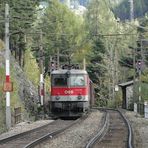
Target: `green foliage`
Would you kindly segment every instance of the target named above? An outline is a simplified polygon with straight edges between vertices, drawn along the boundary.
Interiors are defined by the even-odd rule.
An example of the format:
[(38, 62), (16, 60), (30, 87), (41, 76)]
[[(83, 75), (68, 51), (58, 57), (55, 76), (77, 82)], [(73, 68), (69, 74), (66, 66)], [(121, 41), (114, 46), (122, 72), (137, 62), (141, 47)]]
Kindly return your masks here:
[[(90, 77), (95, 84), (96, 95), (98, 99), (97, 104), (102, 106), (106, 100), (109, 107), (116, 107), (121, 106), (121, 93), (116, 93), (113, 88), (121, 81), (126, 81), (132, 78), (134, 74), (133, 65), (133, 59), (132, 55), (133, 51), (128, 46), (136, 46), (137, 34), (136, 26), (134, 28), (135, 22), (132, 23), (128, 22), (124, 24), (118, 20), (116, 20), (113, 13), (110, 9), (110, 5), (103, 1), (99, 0), (95, 0), (91, 2), (89, 6), (88, 5), (88, 10), (86, 16), (86, 25), (87, 31), (91, 40), (89, 41), (91, 46), (90, 47), (87, 58), (89, 62), (87, 66)], [(127, 34), (130, 33), (136, 35), (119, 35), (117, 34)], [(118, 65), (120, 61), (121, 65)]]
[(83, 25), (83, 21), (82, 18), (77, 16), (67, 8), (67, 7), (60, 3), (56, 0), (51, 0), (50, 2), (49, 0), (49, 5), (46, 9), (44, 13), (41, 17), (41, 21), (39, 22), (38, 23), (37, 27), (42, 29), (42, 30), (45, 35), (44, 34), (44, 39), (45, 47), (44, 47), (46, 55), (46, 67), (48, 66), (49, 60), (49, 56), (51, 55), (55, 55), (59, 49), (61, 56), (60, 60), (64, 62), (67, 62), (70, 57), (76, 52), (76, 50), (81, 43), (82, 39), (83, 29), (80, 27)]
[(148, 83), (148, 68), (147, 68), (143, 71), (142, 76), (142, 78), (141, 78), (143, 82), (144, 82)]
[[(113, 8), (113, 10), (116, 16), (120, 18), (122, 20), (130, 19), (130, 14), (129, 16), (130, 12), (130, 9), (129, 0), (123, 0), (123, 2), (118, 5), (117, 6)], [(134, 0), (134, 14), (135, 18), (142, 17), (144, 16), (147, 11), (148, 13), (148, 1), (146, 0)]]
[(103, 54), (105, 50), (104, 49), (103, 43), (98, 39), (97, 41), (96, 39), (93, 43), (92, 48), (92, 52), (90, 56), (89, 54), (90, 62), (87, 66), (88, 72), (90, 76), (90, 77), (94, 83), (98, 84), (99, 82), (99, 77), (102, 77), (104, 74), (105, 70), (101, 65), (101, 64), (103, 60), (102, 54)]
[[(15, 58), (19, 61), (20, 66), (23, 66), (24, 61), (23, 57), (25, 49), (25, 44), (26, 44), (24, 39), (25, 35), (25, 33), (29, 33), (29, 29), (30, 29), (35, 19), (36, 7), (38, 5), (38, 1), (40, 0), (27, 0), (23, 1), (11, 0), (0, 0), (0, 9), (1, 13), (0, 16), (0, 20), (5, 20), (5, 5), (6, 3), (9, 4), (9, 11), (10, 17), (9, 15), (10, 21), (10, 27), (9, 27), (11, 35), (10, 38), (10, 47), (11, 51), (15, 54)], [(0, 38), (3, 39), (5, 35), (4, 30), (5, 29), (4, 25), (5, 25), (4, 23), (0, 23)]]
[(115, 108), (115, 101), (111, 99), (110, 98), (107, 102), (107, 107), (111, 108)]
[(37, 64), (36, 60), (33, 55), (30, 49), (26, 50), (25, 56), (25, 60), (26, 62), (24, 68), (24, 70), (27, 76), (33, 83), (36, 87), (39, 85), (39, 81), (40, 73), (39, 68)]
[(120, 58), (122, 59), (119, 61), (119, 62), (121, 66), (124, 66), (129, 68), (133, 68), (133, 58), (129, 57), (130, 56), (126, 57), (125, 56)]
[[(106, 80), (107, 67), (104, 58), (107, 53), (107, 48), (105, 40), (101, 35), (102, 34), (110, 33), (114, 32), (115, 28), (115, 19), (112, 12), (109, 9), (105, 2), (99, 0), (95, 0), (91, 2), (88, 8), (88, 11), (86, 15), (86, 27), (88, 31), (88, 37), (92, 38), (91, 39), (89, 42), (91, 43), (90, 50), (88, 53), (88, 58), (89, 62), (87, 65), (87, 69), (91, 79), (95, 83), (96, 87), (95, 86), (96, 96), (100, 99), (98, 100), (103, 100), (108, 98), (108, 92)], [(104, 95), (104, 99), (103, 97)]]
[(96, 99), (96, 103), (95, 104), (100, 107), (104, 107), (107, 106), (107, 101), (104, 97), (104, 99), (97, 98), (99, 99)]
[[(10, 18), (11, 21), (10, 26), (10, 30), (14, 32), (15, 31), (22, 31), (29, 28), (30, 27), (32, 22), (33, 22), (35, 18), (34, 17), (36, 7), (38, 4), (38, 0), (27, 0), (23, 1), (11, 0), (0, 0), (0, 9), (2, 13), (1, 14), (1, 20), (3, 19), (4, 21), (5, 5), (5, 4), (9, 4)], [(2, 28), (0, 29), (3, 33), (4, 32), (4, 28)], [(0, 34), (3, 35), (4, 35), (4, 33)]]
[(146, 44), (144, 43), (146, 42), (140, 41), (140, 39), (144, 40), (143, 39), (147, 41), (148, 35), (147, 29), (145, 28), (148, 28), (148, 18), (146, 15), (144, 18), (140, 20), (140, 26), (144, 26), (140, 28), (141, 27), (137, 28), (137, 29), (139, 33), (139, 43), (138, 41), (137, 45), (140, 49), (141, 52), (141, 50), (142, 48), (142, 53), (140, 52), (138, 53), (136, 55), (136, 61), (143, 59), (142, 66), (142, 74), (141, 78), (142, 76), (142, 81), (144, 82), (148, 82), (148, 57), (147, 53), (148, 45)]
[(2, 40), (0, 38), (0, 51), (4, 50), (4, 44)]
[(120, 91), (118, 92), (116, 92), (115, 97), (114, 99), (108, 99), (107, 102), (107, 107), (112, 108), (118, 108), (122, 106), (122, 97), (120, 96), (122, 96)]
[(11, 64), (11, 75), (10, 73), (11, 77), (11, 82), (13, 82), (13, 92), (11, 92), (10, 96), (11, 94), (11, 106), (13, 110), (15, 107), (20, 107), (18, 106), (23, 107), (23, 105), (19, 97), (18, 93), (19, 87), (16, 79), (15, 78), (14, 73), (16, 72), (14, 68), (14, 64)]
[(142, 91), (142, 98), (144, 101), (148, 101), (148, 83), (142, 83), (142, 89), (141, 87)]
[[(139, 95), (141, 95), (141, 101), (140, 102), (148, 101), (148, 83), (142, 82), (141, 83), (138, 81), (136, 82), (135, 83), (135, 88), (134, 86), (135, 90), (135, 101), (138, 102), (139, 102)], [(141, 94), (139, 94), (139, 86), (141, 86)]]
[(3, 84), (5, 77), (5, 70), (3, 66), (1, 66), (0, 69), (0, 133), (4, 132), (6, 130), (5, 123), (5, 103), (6, 105), (5, 98), (5, 93), (3, 91)]

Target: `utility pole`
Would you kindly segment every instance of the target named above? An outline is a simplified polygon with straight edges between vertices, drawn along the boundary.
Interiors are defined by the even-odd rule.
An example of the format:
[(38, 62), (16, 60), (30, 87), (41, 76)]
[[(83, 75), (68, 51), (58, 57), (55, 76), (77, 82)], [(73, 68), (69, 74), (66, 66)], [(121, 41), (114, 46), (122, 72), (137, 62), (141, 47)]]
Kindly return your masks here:
[[(135, 86), (136, 72), (136, 51), (137, 49), (132, 47), (133, 57), (133, 67), (134, 71), (133, 76), (133, 105), (135, 106), (136, 105), (135, 102), (135, 96), (136, 98), (135, 93), (136, 93), (135, 90), (136, 89)], [(135, 107), (134, 106), (134, 108), (135, 108)], [(135, 112), (135, 109), (134, 110)], [(137, 111), (136, 110), (136, 112), (137, 112)]]
[(39, 60), (40, 64), (40, 96), (41, 106), (45, 105), (44, 104), (44, 94), (45, 96), (44, 91), (44, 63), (43, 56), (44, 58), (43, 53), (43, 48), (42, 44), (43, 40), (42, 31), (40, 33), (40, 43), (39, 56), (40, 62)]
[(134, 18), (134, 4), (133, 0), (129, 0), (130, 6), (130, 20), (132, 21)]
[(57, 62), (56, 60), (57, 65), (57, 69), (61, 68), (60, 67), (60, 58), (59, 47), (57, 50)]
[(140, 104), (141, 100), (141, 67), (140, 65), (139, 72), (139, 100), (138, 100)]
[(142, 46), (143, 43), (141, 39), (140, 44), (140, 48), (141, 52), (140, 50), (141, 54), (141, 59), (142, 60), (138, 61), (138, 66), (139, 80), (139, 102), (141, 102), (141, 97), (142, 99), (141, 94), (141, 77), (142, 65), (144, 62), (143, 49), (143, 44)]
[[(9, 53), (10, 55), (9, 44), (9, 6), (7, 3), (5, 6), (5, 56), (6, 64), (5, 62), (6, 66), (6, 83), (8, 83), (9, 85), (10, 81), (10, 59), (9, 55), (10, 57)], [(10, 99), (10, 92), (8, 91), (6, 91), (6, 123), (7, 129), (10, 129), (11, 125), (11, 114)]]
[(112, 69), (111, 67), (112, 73), (112, 98), (114, 101), (115, 103), (115, 65), (114, 52), (112, 46), (111, 49), (111, 58), (112, 62), (111, 60), (112, 66), (111, 64)]
[(86, 60), (84, 56), (83, 63), (83, 69), (86, 70)]

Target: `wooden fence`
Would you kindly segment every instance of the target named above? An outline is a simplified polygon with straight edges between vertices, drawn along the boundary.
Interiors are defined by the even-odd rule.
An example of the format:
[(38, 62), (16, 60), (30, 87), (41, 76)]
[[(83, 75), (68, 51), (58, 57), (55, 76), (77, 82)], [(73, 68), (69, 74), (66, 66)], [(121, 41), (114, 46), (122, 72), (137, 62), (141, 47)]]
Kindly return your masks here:
[(17, 124), (21, 122), (22, 118), (22, 116), (21, 107), (16, 107), (18, 108), (14, 108), (14, 120), (15, 124)]

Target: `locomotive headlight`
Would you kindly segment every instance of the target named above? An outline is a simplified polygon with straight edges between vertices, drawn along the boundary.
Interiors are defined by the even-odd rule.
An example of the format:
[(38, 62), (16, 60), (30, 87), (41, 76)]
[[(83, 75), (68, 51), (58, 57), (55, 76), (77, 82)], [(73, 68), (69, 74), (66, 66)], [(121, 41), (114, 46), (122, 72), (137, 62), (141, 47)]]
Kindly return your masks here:
[(61, 98), (58, 96), (56, 96), (55, 99), (58, 100)]
[(80, 100), (81, 98), (82, 100), (82, 96), (80, 94), (77, 98)]

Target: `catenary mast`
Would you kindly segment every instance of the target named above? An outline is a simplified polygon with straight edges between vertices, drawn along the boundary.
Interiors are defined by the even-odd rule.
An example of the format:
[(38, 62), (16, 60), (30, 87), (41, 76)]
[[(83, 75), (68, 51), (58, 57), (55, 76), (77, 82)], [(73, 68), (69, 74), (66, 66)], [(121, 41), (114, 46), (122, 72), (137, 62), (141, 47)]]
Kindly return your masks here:
[(134, 18), (134, 4), (133, 0), (129, 0), (130, 6), (130, 20), (132, 21)]

